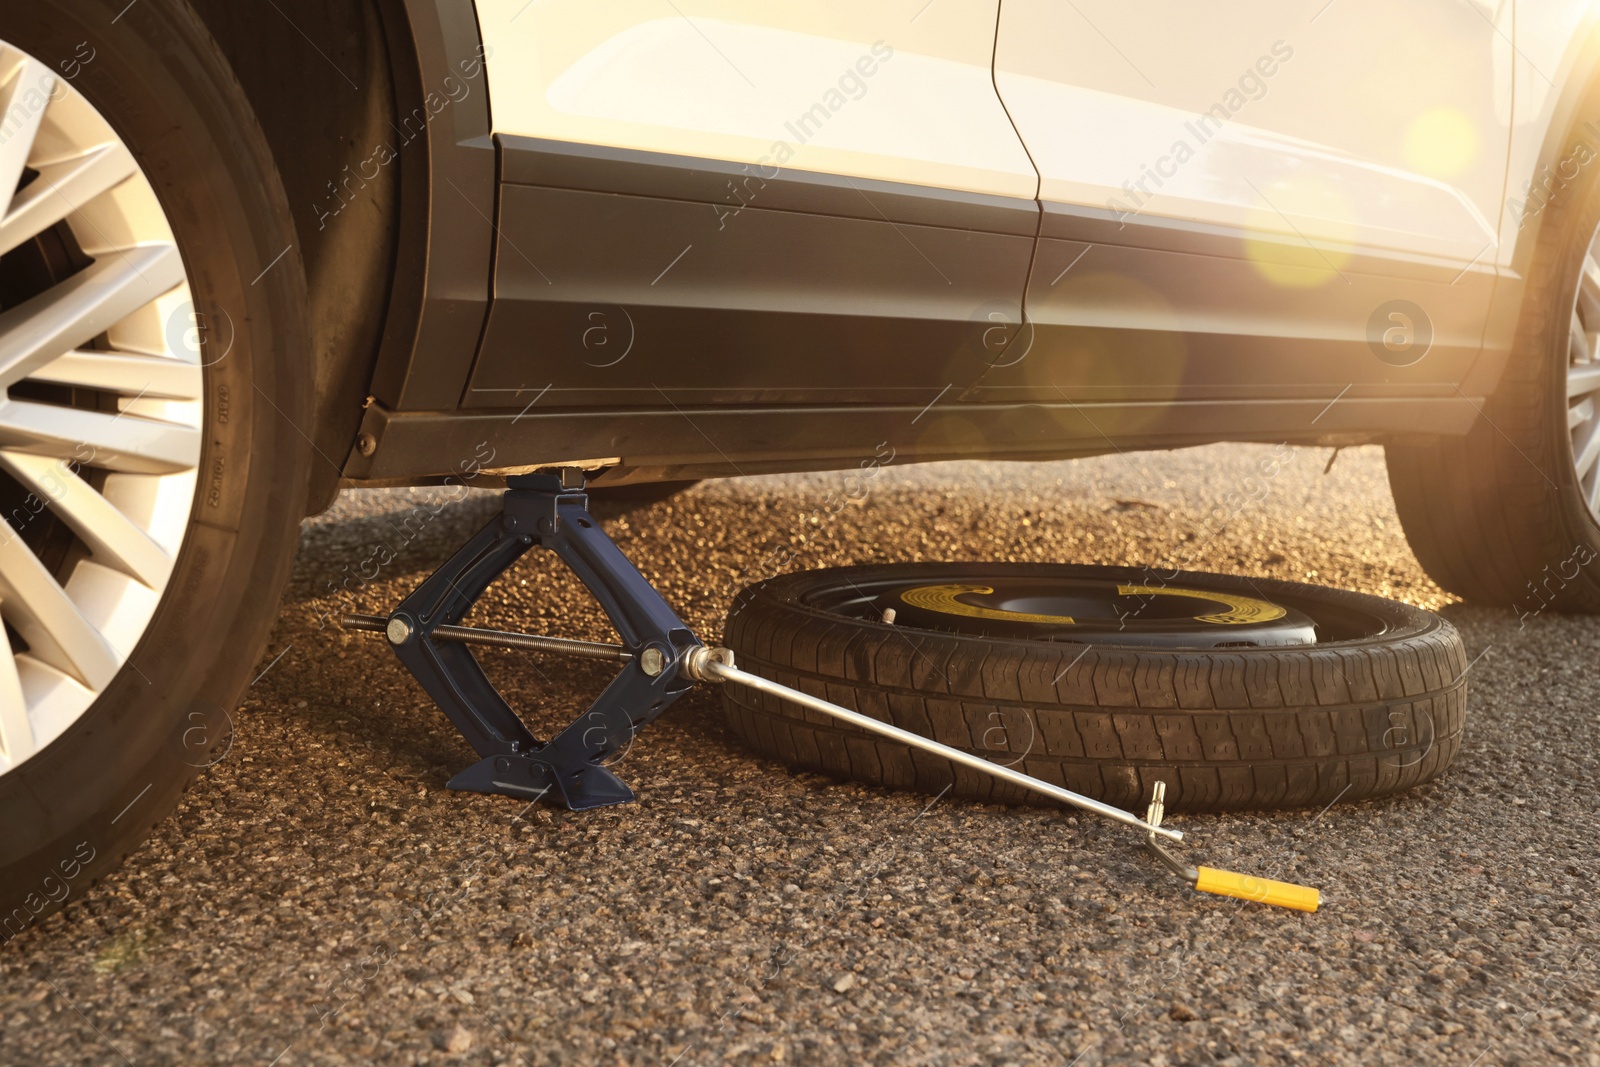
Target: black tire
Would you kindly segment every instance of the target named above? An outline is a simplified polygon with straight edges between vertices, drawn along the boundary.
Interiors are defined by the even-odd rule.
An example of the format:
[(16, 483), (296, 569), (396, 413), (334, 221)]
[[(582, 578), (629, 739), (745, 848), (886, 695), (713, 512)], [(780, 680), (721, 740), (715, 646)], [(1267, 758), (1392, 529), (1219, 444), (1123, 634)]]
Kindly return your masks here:
[[(836, 591), (910, 580), (1086, 578), (1151, 585), (1150, 571), (1126, 568), (1023, 564), (930, 564), (856, 567), (798, 573), (767, 580), (742, 591), (730, 613), (724, 638), (745, 670), (1124, 808), (1142, 811), (1157, 780), (1166, 781), (1169, 810), (1206, 811), (1303, 807), (1382, 796), (1431, 780), (1444, 770), (1459, 747), (1465, 712), (1465, 653), (1454, 627), (1429, 612), (1380, 598), (1286, 582), (1184, 573), (1159, 576), (1173, 586), (1219, 590), (1296, 605), (1313, 618), (1341, 620), (1316, 644), (1286, 647), (1173, 648), (1080, 644), (913, 629), (845, 614), (825, 606)], [(921, 752), (847, 728), (816, 714), (730, 683), (724, 704), (732, 729), (756, 751), (798, 768), (876, 784), (999, 802), (1038, 802), (1036, 795)]]
[[(1538, 214), (1539, 229), (1510, 361), (1476, 424), (1466, 437), (1386, 446), (1389, 480), (1405, 536), (1425, 571), (1443, 588), (1471, 602), (1534, 614), (1545, 609), (1586, 613), (1600, 611), (1600, 569), (1590, 564), (1600, 557), (1600, 530), (1580, 492), (1567, 425), (1566, 379), (1569, 327), (1583, 250), (1600, 220), (1600, 177), (1590, 165), (1579, 169), (1576, 178), (1555, 192)], [(1600, 118), (1600, 92), (1591, 92), (1576, 121)]]
[(196, 311), (211, 323), (232, 323), (231, 349), (206, 353), (204, 438), (197, 495), (166, 594), (127, 663), (80, 718), (44, 749), (0, 777), (0, 942), (27, 932), (118, 862), (168, 813), (189, 781), (231, 741), (231, 713), (268, 636), (290, 565), (305, 501), (309, 451), (296, 423), (309, 426), (310, 347), (305, 286), (295, 240), (288, 205), (260, 131), (226, 63), (192, 10), (177, 0), (56, 0), (46, 5), (9, 5), (0, 16), (0, 37), (51, 66), (80, 60), (72, 85), (100, 111), (131, 150), (160, 199), (187, 269)]

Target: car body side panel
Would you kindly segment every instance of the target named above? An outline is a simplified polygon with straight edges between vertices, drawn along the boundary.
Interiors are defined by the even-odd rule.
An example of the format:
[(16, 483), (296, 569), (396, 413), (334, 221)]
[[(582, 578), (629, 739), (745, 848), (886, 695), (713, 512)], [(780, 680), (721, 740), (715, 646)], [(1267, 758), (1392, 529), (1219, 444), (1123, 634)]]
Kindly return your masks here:
[(1492, 248), (1504, 181), (1511, 101), (1510, 3), (1491, 14), (1476, 5), (1409, 0), (1379, 6), (1286, 4), (1272, 0), (1157, 0), (1135, 5), (1099, 0), (1063, 5), (1050, 0), (1008, 0), (1003, 11), (995, 58), (997, 87), (1041, 173), (1042, 200), (1231, 227), (1244, 233), (1300, 237), (1336, 263), (1344, 249), (1429, 257), (1465, 266)]
[(478, 0), (483, 39), (490, 49), (489, 80), (496, 133), (766, 165), (1020, 198), (1036, 196), (1037, 176), (994, 90), (990, 71), (999, 0), (944, 0), (923, 9), (840, 0), (758, 5), (731, 0), (683, 0), (667, 6), (655, 0)]
[(960, 0), (919, 13), (841, 2), (781, 6), (687, 0), (675, 11), (655, 3), (481, 0), (478, 11), (487, 48), (492, 114), (502, 163), (493, 305), (464, 403), (489, 408), (547, 388), (542, 405), (638, 407), (688, 403), (927, 402), (944, 390), (965, 388), (983, 371), (983, 343), (1017, 322), (1037, 228), (1036, 174), (993, 88), (991, 66), (998, 0)]
[(496, 297), (465, 403), (473, 409), (523, 403), (537, 391), (544, 407), (632, 407), (709, 403), (927, 403), (943, 391), (967, 386), (984, 370), (990, 310), (1016, 322), (1037, 228), (1037, 202), (790, 171), (615, 149), (587, 151), (569, 144), (502, 138), (506, 180), (501, 191), (502, 250), (496, 265)]
[[(996, 55), (996, 83), (1041, 173), (1042, 237), (1026, 301), (1029, 340), (967, 394), (967, 399), (1134, 398), (1451, 395), (1477, 356), (1494, 277), (1492, 254), (1506, 149), (1511, 75), (1493, 22), (1465, 7), (1417, 2), (1322, 13), (1270, 3), (1053, 4), (1045, 0), (1015, 0), (1004, 5)], [(1414, 51), (1378, 31), (1374, 20), (1432, 43)]]
[[(1473, 355), (1474, 307), (1503, 306), (1516, 275), (1494, 277), (1512, 235), (1474, 261), (1435, 227), (1415, 244), (1307, 239), (1292, 226), (1254, 228), (1234, 217), (1210, 222), (1106, 206), (1046, 200), (1041, 212), (1013, 163), (958, 173), (926, 157), (910, 168), (838, 154), (819, 130), (851, 131), (841, 119), (885, 85), (862, 76), (865, 92), (828, 109), (797, 137), (734, 134), (685, 120), (627, 143), (597, 103), (558, 114), (543, 96), (523, 111), (543, 118), (506, 133), (503, 78), (493, 98), (500, 185), (488, 214), (496, 220), (494, 299), (479, 360), (454, 396), (417, 394), (407, 410), (379, 397), (362, 424), (378, 447), (349, 461), (349, 479), (375, 485), (456, 473), (456, 448), (486, 444), (490, 471), (575, 459), (605, 459), (611, 481), (851, 466), (886, 441), (902, 460), (984, 455), (1032, 458), (1231, 440), (1354, 441), (1466, 431), (1484, 391), (1457, 377)], [(1401, 296), (1439, 312), (1427, 358), (1410, 367), (1374, 360), (1365, 315), (1378, 296)], [(731, 8), (693, 8), (679, 22), (707, 47), (708, 19), (729, 19)], [(565, 9), (559, 3), (498, 13), (507, 24)], [(536, 54), (502, 34), (498, 63)], [(1039, 239), (1031, 272), (1020, 264), (1031, 220)], [(1032, 322), (1022, 326), (1017, 277), (1026, 277)], [(1298, 271), (1332, 275), (1319, 285), (1283, 284)], [(1471, 10), (1497, 37), (1505, 13)], [(896, 53), (873, 77), (905, 56), (904, 38), (882, 37)], [(901, 348), (887, 354), (855, 344), (860, 336)], [(490, 29), (498, 0), (484, 0), (486, 36)], [(912, 279), (932, 266), (937, 290)], [(773, 150), (780, 140), (792, 150), (780, 164)]]
[(1335, 398), (1437, 396), (1467, 403), (1455, 389), (1479, 354), (1484, 312), (1496, 283), (1491, 273), (1352, 255), (1332, 278), (1326, 266), (1306, 264), (1303, 245), (1257, 239), (1250, 248), (1235, 234), (1195, 229), (1149, 233), (1153, 226), (1130, 222), (1119, 232), (1106, 221), (1047, 213), (1027, 293), (1027, 323), (1020, 336), (964, 399), (982, 401), (1252, 399), (1280, 397)]
[(1500, 241), (1494, 257), (1503, 272), (1488, 316), (1483, 353), (1461, 386), (1467, 393), (1486, 394), (1494, 389), (1510, 356), (1523, 301), (1524, 279), (1531, 268), (1534, 250), (1548, 200), (1587, 170), (1600, 165), (1600, 123), (1575, 118), (1580, 100), (1592, 94), (1600, 68), (1600, 4), (1592, 0), (1516, 0), (1515, 94), (1504, 206), (1500, 218)]

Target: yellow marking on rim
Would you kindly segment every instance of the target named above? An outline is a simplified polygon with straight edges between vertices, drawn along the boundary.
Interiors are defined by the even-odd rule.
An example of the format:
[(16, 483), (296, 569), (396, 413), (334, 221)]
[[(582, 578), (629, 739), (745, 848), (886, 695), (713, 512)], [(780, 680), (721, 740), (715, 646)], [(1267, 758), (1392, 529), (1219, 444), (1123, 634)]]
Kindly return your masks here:
[(967, 594), (989, 595), (994, 593), (993, 587), (975, 584), (953, 583), (919, 587), (903, 591), (899, 598), (908, 605), (944, 614), (998, 621), (1052, 624), (1074, 624), (1075, 620), (1069, 616), (1065, 616), (1012, 611), (968, 604), (960, 601), (956, 597)]
[(1285, 608), (1263, 600), (1230, 593), (1138, 585), (1118, 585), (1119, 594), (1127, 596), (1145, 595), (1150, 596), (1166, 595), (1201, 599), (1228, 605), (1228, 611), (1196, 616), (1196, 620), (1221, 625), (1240, 625), (1270, 622), (1284, 617), (1287, 613)]

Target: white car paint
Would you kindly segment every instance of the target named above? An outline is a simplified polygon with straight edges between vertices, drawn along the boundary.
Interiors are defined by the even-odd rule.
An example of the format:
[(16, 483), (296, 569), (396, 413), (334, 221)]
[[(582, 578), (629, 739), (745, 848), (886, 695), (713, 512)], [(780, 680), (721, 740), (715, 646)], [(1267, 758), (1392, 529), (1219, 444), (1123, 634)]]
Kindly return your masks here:
[[(1046, 200), (1116, 217), (1175, 221), (1312, 242), (1335, 259), (1362, 251), (1482, 269), (1510, 265), (1521, 226), (1561, 176), (1535, 173), (1561, 95), (1597, 17), (1596, 0), (1405, 0), (1401, 3), (1150, 0), (1134, 5), (1105, 0), (947, 0), (862, 4), (838, 0), (777, 7), (736, 0), (614, 0), (478, 0), (495, 132)], [(1599, 128), (1566, 150), (1569, 171), (1600, 155)]]
[(1464, 263), (1482, 255), (1495, 242), (1508, 138), (1510, 87), (1509, 42), (1498, 35), (1495, 16), (1474, 6), (1421, 0), (1380, 6), (1310, 0), (1290, 6), (1271, 0), (1149, 0), (1133, 6), (1109, 0), (1006, 0), (995, 59), (998, 89), (1041, 172), (1043, 200), (1110, 210), (1119, 218), (1139, 214), (1305, 238), (1329, 253), (1342, 248), (1382, 249)]
[(607, 0), (478, 0), (478, 16), (486, 53), (494, 132), (646, 150), (1024, 198), (1037, 195), (1037, 175), (993, 89), (991, 66), (998, 0), (942, 0), (870, 5), (839, 0), (808, 0), (807, 4), (759, 6), (734, 0)]
[(1551, 194), (1585, 168), (1600, 165), (1600, 124), (1594, 124), (1566, 139), (1553, 165), (1541, 165), (1541, 155), (1565, 88), (1575, 77), (1588, 49), (1592, 34), (1600, 20), (1600, 6), (1592, 0), (1517, 0), (1515, 71), (1516, 91), (1507, 192), (1499, 261), (1509, 265), (1517, 237), (1529, 221), (1537, 217)]

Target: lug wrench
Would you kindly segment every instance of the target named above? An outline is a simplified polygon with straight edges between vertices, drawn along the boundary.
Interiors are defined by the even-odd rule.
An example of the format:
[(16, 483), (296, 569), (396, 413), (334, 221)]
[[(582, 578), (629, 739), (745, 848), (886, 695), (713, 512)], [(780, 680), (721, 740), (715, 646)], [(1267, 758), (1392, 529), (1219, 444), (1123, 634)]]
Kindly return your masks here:
[[(733, 683), (786, 700), (856, 727), (1078, 808), (1144, 831), (1144, 846), (1170, 870), (1200, 892), (1246, 899), (1314, 913), (1320, 904), (1320, 893), (1313, 888), (1206, 867), (1187, 867), (1156, 840), (1182, 841), (1182, 832), (1163, 826), (1165, 782), (1158, 780), (1145, 818), (963, 751), (739, 669), (729, 648), (694, 645), (680, 659), (676, 671), (686, 682)], [(442, 624), (433, 630), (433, 640), (626, 661), (634, 655), (621, 645)], [(385, 633), (394, 644), (406, 637), (392, 630), (393, 617), (347, 614), (339, 621), (346, 628)], [(670, 666), (663, 660), (658, 664), (644, 664), (648, 672), (655, 675)]]

